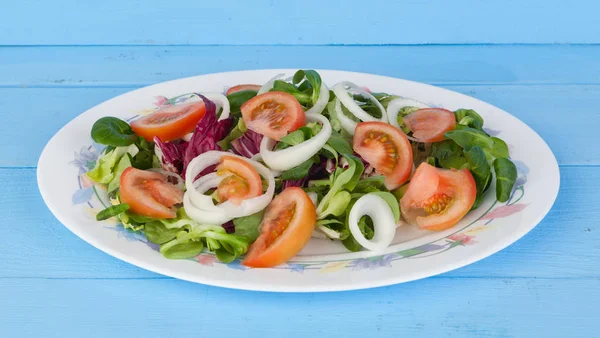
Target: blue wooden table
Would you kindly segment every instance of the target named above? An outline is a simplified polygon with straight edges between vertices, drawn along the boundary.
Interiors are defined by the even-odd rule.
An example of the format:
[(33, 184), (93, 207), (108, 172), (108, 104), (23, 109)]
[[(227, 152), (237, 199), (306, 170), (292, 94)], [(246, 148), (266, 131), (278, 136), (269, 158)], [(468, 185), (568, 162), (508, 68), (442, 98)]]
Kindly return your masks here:
[[(600, 187), (600, 24), (597, 1), (538, 0), (534, 1), (499, 0), (345, 1), (218, 1), (100, 1), (57, 0), (51, 1), (4, 1), (0, 23), (0, 188), (0, 214), (5, 216), (0, 235), (0, 337), (316, 337), (440, 337), (444, 336), (495, 337), (598, 337), (600, 326), (600, 205), (597, 194)], [(362, 291), (318, 294), (276, 294), (237, 291), (189, 283), (151, 273), (108, 256), (77, 238), (57, 221), (43, 203), (36, 185), (36, 163), (43, 146), (58, 129), (89, 107), (132, 89), (171, 79), (228, 70), (302, 67), (340, 69), (394, 76), (441, 86), (482, 99), (509, 111), (531, 126), (549, 143), (561, 166), (561, 189), (555, 207), (531, 233), (502, 252), (464, 268), (416, 282)]]

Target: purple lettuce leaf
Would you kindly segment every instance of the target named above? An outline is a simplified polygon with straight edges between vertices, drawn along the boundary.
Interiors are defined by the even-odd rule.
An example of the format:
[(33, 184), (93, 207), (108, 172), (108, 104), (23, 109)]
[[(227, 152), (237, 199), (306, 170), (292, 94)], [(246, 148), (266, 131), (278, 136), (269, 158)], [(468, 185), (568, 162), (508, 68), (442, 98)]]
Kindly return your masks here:
[(190, 162), (199, 155), (208, 151), (215, 150), (222, 150), (217, 142), (224, 138), (231, 129), (233, 120), (231, 117), (220, 121), (217, 120), (216, 109), (216, 105), (207, 98), (200, 94), (196, 94), (205, 102), (206, 112), (204, 116), (199, 122), (196, 127), (193, 135), (189, 141), (183, 157), (183, 168), (182, 175), (185, 175), (185, 171)]
[(233, 151), (237, 154), (245, 157), (250, 158), (254, 155), (260, 152), (260, 144), (262, 140), (263, 136), (251, 130), (247, 130), (241, 137), (232, 141), (231, 144)]
[(159, 158), (162, 164), (163, 169), (179, 174), (183, 171), (184, 161), (183, 163), (184, 156), (188, 143), (184, 141), (179, 143), (167, 142), (162, 142), (159, 137), (154, 137), (154, 141), (162, 153), (162, 158)]

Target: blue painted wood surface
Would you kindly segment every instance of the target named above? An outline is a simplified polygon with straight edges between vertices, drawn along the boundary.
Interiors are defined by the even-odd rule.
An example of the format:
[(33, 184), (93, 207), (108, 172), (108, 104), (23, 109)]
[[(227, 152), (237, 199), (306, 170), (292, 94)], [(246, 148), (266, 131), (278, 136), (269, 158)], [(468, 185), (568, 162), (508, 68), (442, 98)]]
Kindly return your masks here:
[[(338, 336), (351, 337), (596, 337), (600, 328), (600, 205), (596, 196), (600, 186), (600, 107), (600, 24), (597, 1), (441, 1), (245, 1), (234, 4), (226, 1), (130, 2), (111, 0), (96, 2), (59, 0), (3, 2), (0, 24), (0, 188), (0, 212), (6, 216), (0, 231), (0, 337), (60, 336), (65, 337), (203, 337), (207, 336), (276, 337)], [(138, 87), (176, 78), (221, 71), (278, 67), (332, 68), (381, 74), (430, 83), (471, 95), (503, 108), (529, 124), (548, 142), (560, 162), (561, 188), (555, 207), (531, 233), (501, 252), (475, 264), (425, 280), (370, 290), (325, 294), (274, 294), (236, 291), (188, 283), (161, 276), (124, 263), (93, 248), (68, 231), (49, 213), (37, 191), (35, 168), (39, 153), (49, 138), (68, 121), (95, 104)]]

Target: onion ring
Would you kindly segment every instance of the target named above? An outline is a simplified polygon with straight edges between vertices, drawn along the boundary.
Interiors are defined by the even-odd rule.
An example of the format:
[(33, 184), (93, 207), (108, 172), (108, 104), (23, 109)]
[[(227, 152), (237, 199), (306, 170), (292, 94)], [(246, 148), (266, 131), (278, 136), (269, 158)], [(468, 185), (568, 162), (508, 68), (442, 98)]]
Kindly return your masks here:
[[(379, 252), (388, 247), (392, 242), (395, 235), (396, 228), (396, 224), (392, 210), (386, 202), (380, 197), (374, 194), (366, 194), (358, 199), (350, 211), (348, 218), (348, 222), (351, 233), (359, 244), (365, 248), (372, 251)], [(370, 240), (366, 239), (360, 230), (358, 223), (363, 216), (369, 216), (372, 220), (374, 227), (374, 237)]]
[(288, 170), (301, 164), (310, 158), (321, 150), (331, 135), (332, 131), (330, 123), (324, 116), (315, 114), (306, 115), (306, 120), (312, 122), (322, 122), (322, 128), (318, 133), (311, 138), (297, 145), (281, 150), (273, 151), (276, 141), (268, 137), (264, 136), (261, 142), (260, 149), (260, 155), (267, 166), (272, 169), (282, 171)]

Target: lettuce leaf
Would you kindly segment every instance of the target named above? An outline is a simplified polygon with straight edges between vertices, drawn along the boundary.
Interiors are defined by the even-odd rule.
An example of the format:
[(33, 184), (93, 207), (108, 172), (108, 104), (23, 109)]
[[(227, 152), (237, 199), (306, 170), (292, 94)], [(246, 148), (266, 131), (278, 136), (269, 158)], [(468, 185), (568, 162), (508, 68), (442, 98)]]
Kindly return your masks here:
[(117, 147), (107, 153), (99, 159), (93, 169), (86, 173), (88, 177), (98, 183), (105, 184), (109, 184), (115, 178), (117, 165), (123, 156), (127, 154), (134, 156), (138, 153), (138, 148), (133, 144), (126, 147)]

